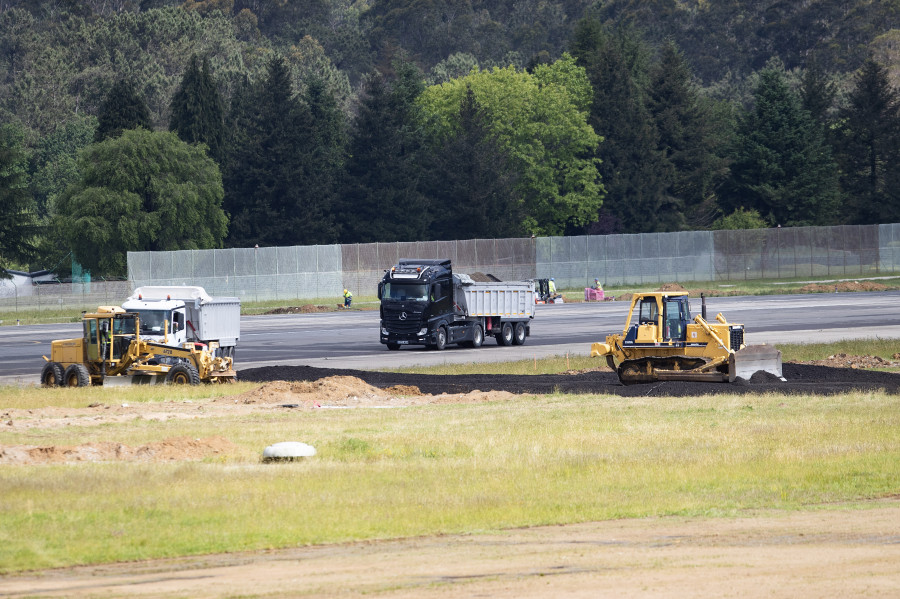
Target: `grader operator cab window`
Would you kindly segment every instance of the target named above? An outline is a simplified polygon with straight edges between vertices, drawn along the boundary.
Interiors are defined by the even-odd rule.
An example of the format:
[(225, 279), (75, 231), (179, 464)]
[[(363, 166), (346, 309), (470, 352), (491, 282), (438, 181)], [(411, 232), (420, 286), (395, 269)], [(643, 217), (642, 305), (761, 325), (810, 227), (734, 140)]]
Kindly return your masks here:
[(98, 334), (97, 319), (88, 319), (84, 321), (84, 332), (87, 354), (87, 359), (90, 361), (97, 361), (99, 356), (98, 343)]

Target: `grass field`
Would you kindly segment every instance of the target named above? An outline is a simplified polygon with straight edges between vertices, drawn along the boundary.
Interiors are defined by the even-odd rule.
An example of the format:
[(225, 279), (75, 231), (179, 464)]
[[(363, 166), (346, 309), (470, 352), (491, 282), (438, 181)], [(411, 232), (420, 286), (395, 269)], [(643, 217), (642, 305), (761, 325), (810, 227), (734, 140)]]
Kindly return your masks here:
[[(0, 445), (70, 446), (109, 440), (133, 446), (169, 438), (221, 436), (235, 445), (232, 453), (198, 462), (5, 465), (0, 468), (0, 570), (7, 572), (70, 565), (428, 534), (486, 531), (514, 527), (672, 514), (726, 516), (757, 508), (800, 509), (883, 496), (900, 491), (900, 398), (879, 394), (857, 394), (834, 397), (734, 396), (638, 399), (607, 396), (523, 396), (510, 400), (391, 409), (262, 411), (240, 416), (218, 415), (203, 394), (231, 388), (205, 386), (168, 392), (143, 388), (115, 391), (99, 389), (61, 390), (47, 403), (74, 407), (101, 402), (190, 401), (208, 413), (205, 418), (158, 421), (141, 418), (106, 424), (0, 429)], [(287, 439), (313, 444), (319, 455), (303, 462), (262, 464), (260, 458), (263, 447)], [(48, 391), (3, 389), (0, 400), (7, 409), (10, 402), (39, 412), (32, 395)]]

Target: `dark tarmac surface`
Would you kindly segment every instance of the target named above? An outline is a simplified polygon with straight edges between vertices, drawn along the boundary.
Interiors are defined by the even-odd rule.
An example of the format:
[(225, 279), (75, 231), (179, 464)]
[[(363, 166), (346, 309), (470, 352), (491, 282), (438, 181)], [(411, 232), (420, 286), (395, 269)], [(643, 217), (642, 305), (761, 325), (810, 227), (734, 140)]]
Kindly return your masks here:
[(865, 370), (787, 363), (783, 364), (784, 383), (765, 373), (757, 373), (750, 381), (739, 380), (732, 384), (670, 381), (623, 386), (611, 370), (576, 374), (538, 375), (429, 375), (310, 367), (306, 366), (274, 366), (240, 370), (238, 379), (245, 382), (292, 381), (312, 381), (331, 376), (349, 376), (356, 377), (375, 387), (384, 388), (396, 385), (417, 386), (423, 393), (435, 395), (442, 393), (451, 394), (493, 390), (524, 394), (576, 393), (581, 394), (606, 394), (630, 397), (641, 396), (668, 396), (679, 397), (722, 394), (777, 393), (788, 395), (809, 394), (832, 395), (856, 391), (883, 390), (891, 395), (900, 392), (900, 374)]

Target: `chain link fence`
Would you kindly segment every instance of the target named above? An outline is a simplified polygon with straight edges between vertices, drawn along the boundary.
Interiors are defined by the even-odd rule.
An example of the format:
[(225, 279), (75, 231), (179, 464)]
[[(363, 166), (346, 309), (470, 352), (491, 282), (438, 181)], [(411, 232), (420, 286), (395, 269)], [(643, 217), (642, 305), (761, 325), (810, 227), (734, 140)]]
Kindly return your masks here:
[(215, 296), (235, 296), (247, 301), (336, 297), (342, 294), (341, 246), (336, 245), (304, 246), (173, 251), (169, 252), (128, 252), (128, 273), (134, 287), (149, 285), (194, 285), (204, 287), (209, 294)]
[(357, 296), (373, 295), (384, 272), (403, 258), (451, 259), (456, 272), (491, 274), (504, 281), (555, 277), (558, 288), (579, 289), (590, 285), (596, 277), (605, 285), (654, 285), (666, 282), (712, 281), (818, 277), (870, 277), (900, 273), (900, 224), (862, 226), (809, 227), (732, 231), (708, 231), (622, 235), (383, 243), (128, 253), (128, 281), (93, 281), (85, 283), (14, 286), (8, 281), (0, 285), (0, 310), (7, 312), (69, 308), (93, 309), (100, 305), (118, 305), (139, 285), (199, 285), (215, 296), (236, 296), (246, 301), (338, 298), (346, 287)]
[(31, 282), (17, 282), (13, 280), (0, 281), (0, 311), (14, 315), (0, 318), (15, 318), (14, 314), (21, 312), (81, 309), (82, 310), (93, 310), (102, 305), (120, 305), (130, 292), (131, 284), (128, 280), (111, 281), (100, 280), (78, 283), (63, 283), (58, 281), (42, 282), (36, 285)]
[(471, 274), (478, 272), (493, 275), (502, 280), (519, 280), (535, 278), (535, 247), (537, 239), (505, 239), (383, 243), (342, 245), (343, 285), (357, 294), (374, 294), (385, 270), (389, 269), (401, 259), (409, 258), (430, 259), (450, 259), (456, 272)]

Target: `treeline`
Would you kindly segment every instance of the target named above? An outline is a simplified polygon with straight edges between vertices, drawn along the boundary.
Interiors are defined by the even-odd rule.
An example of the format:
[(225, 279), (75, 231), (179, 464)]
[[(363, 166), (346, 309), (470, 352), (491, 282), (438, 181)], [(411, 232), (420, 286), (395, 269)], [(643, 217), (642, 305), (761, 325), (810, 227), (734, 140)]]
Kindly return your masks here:
[(318, 2), (111, 0), (80, 2), (0, 1), (0, 266), (66, 267), (69, 254), (96, 274), (123, 274), (126, 251), (543, 235), (897, 222), (900, 217), (900, 98), (891, 82), (893, 25), (900, 3), (742, 3), (439, 2), (322, 0)]

